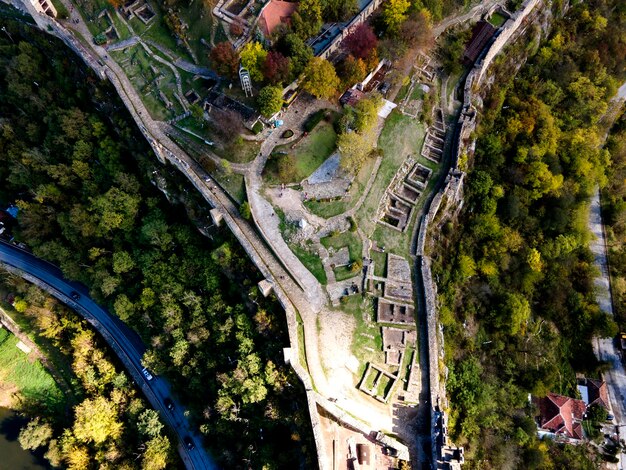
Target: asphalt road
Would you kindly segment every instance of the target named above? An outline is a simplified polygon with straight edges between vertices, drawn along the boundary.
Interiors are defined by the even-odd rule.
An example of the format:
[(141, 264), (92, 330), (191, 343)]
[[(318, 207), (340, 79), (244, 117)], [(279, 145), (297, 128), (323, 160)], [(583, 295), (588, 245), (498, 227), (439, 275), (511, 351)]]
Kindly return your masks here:
[[(603, 376), (609, 390), (610, 406), (614, 419), (616, 436), (623, 440), (626, 432), (626, 376), (622, 362), (621, 353), (618, 349), (616, 341), (612, 338), (596, 338), (594, 344), (595, 353), (599, 360), (606, 361), (609, 366)], [(591, 250), (594, 255), (594, 262), (599, 271), (599, 276), (595, 279), (596, 293), (596, 299), (600, 308), (608, 315), (613, 316), (613, 312), (610, 289), (610, 282), (606, 250), (606, 246), (601, 213), (599, 189), (596, 188), (591, 198), (588, 226), (595, 238), (590, 245)], [(626, 454), (623, 450), (618, 456), (620, 460), (618, 468), (622, 470), (626, 469)]]
[[(132, 377), (153, 407), (159, 411), (164, 421), (178, 437), (178, 451), (187, 469), (202, 470), (212, 470), (217, 468), (213, 460), (201, 446), (201, 437), (191, 427), (184, 414), (185, 409), (172, 395), (169, 383), (163, 378), (156, 376), (151, 380), (147, 380), (142, 373), (141, 360), (145, 347), (138, 335), (107, 311), (94, 302), (88, 295), (88, 291), (83, 285), (66, 280), (57, 267), (11, 244), (0, 240), (0, 262), (19, 271), (24, 278), (40, 286), (66, 304), (90, 322), (104, 338), (118, 356)], [(184, 444), (182, 439), (187, 436), (191, 437), (195, 445), (195, 449), (189, 450)], [(169, 396), (175, 404), (175, 409), (169, 412), (163, 402)], [(73, 291), (80, 293), (80, 299), (74, 300), (71, 296)]]

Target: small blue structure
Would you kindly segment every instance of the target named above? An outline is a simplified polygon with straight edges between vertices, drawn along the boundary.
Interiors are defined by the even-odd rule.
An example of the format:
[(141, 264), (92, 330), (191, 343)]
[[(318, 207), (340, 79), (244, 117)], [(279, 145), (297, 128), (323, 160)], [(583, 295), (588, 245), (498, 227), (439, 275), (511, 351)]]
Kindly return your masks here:
[(15, 219), (17, 219), (17, 216), (19, 212), (19, 208), (16, 206), (12, 204), (6, 209), (6, 212)]

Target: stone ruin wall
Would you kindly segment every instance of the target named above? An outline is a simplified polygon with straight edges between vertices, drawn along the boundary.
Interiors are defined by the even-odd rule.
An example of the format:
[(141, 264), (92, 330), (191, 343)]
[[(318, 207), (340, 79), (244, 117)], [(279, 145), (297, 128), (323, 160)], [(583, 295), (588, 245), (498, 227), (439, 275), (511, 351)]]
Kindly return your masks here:
[[(445, 185), (433, 200), (428, 210), (422, 218), (416, 245), (416, 254), (420, 259), (419, 267), (422, 277), (428, 333), (429, 351), (436, 353), (429, 355), (430, 398), (433, 410), (438, 403), (443, 409), (447, 404), (445, 386), (440, 380), (439, 360), (443, 358), (443, 330), (438, 322), (437, 297), (437, 287), (432, 277), (430, 257), (425, 252), (429, 226), (439, 211), (443, 196), (447, 194), (448, 198), (442, 210), (447, 210), (455, 206), (459, 207), (464, 203), (462, 194), (465, 173), (457, 169), (458, 159), (468, 148), (472, 148), (475, 144), (470, 137), (475, 128), (477, 110), (474, 106), (474, 91), (479, 92), (487, 71), (494, 59), (511, 40), (517, 37), (522, 25), (541, 0), (526, 0), (518, 11), (504, 24), (500, 33), (482, 58), (469, 73), (465, 81), (463, 106), (457, 125), (458, 139), (453, 150), (452, 165)], [(432, 413), (431, 420), (433, 436), (433, 442), (436, 442), (436, 430), (435, 413)], [(433, 445), (433, 459), (437, 460), (438, 449)], [(443, 375), (448, 376), (445, 369)], [(479, 98), (476, 102), (483, 103)]]

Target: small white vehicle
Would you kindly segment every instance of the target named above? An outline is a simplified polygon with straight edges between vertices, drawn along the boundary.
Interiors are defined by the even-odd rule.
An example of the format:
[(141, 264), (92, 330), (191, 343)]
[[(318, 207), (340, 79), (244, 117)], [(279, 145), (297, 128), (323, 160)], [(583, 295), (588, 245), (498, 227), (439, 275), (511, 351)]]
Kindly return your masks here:
[(142, 373), (147, 380), (150, 381), (154, 378), (153, 376), (148, 369), (144, 367), (142, 370)]

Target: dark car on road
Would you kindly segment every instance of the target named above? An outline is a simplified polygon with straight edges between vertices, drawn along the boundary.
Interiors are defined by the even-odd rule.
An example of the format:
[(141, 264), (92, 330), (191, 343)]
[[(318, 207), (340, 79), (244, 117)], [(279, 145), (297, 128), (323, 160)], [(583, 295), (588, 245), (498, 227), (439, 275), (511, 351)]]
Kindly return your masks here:
[(167, 409), (171, 411), (175, 409), (173, 401), (169, 398), (165, 398), (164, 401), (164, 403)]
[(80, 294), (78, 292), (74, 291), (73, 290), (70, 294), (71, 298), (76, 301), (80, 299)]
[(185, 446), (186, 446), (188, 450), (193, 450), (195, 447), (195, 445), (192, 439), (188, 436), (187, 436), (183, 439)]

